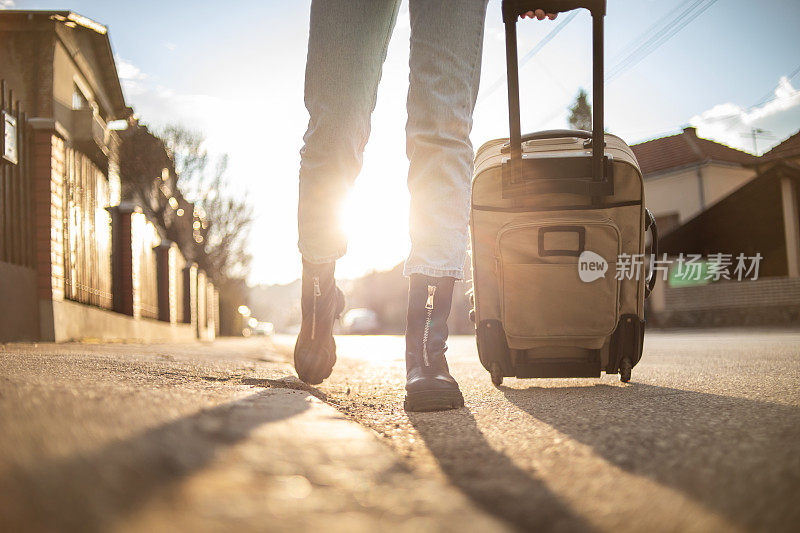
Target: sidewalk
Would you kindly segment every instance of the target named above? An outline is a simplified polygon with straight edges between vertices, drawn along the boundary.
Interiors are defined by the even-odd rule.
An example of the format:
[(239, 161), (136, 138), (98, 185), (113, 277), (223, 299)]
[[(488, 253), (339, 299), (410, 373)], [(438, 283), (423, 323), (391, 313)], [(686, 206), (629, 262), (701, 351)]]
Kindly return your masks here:
[(458, 491), (439, 478), (424, 478), (410, 471), (373, 433), (347, 418), (315, 396), (322, 394), (296, 380), (290, 367), (261, 340), (223, 340), (213, 344), (151, 345), (0, 345), (0, 530), (143, 531), (178, 530), (343, 531), (425, 531), (504, 530), (505, 526), (477, 509)]

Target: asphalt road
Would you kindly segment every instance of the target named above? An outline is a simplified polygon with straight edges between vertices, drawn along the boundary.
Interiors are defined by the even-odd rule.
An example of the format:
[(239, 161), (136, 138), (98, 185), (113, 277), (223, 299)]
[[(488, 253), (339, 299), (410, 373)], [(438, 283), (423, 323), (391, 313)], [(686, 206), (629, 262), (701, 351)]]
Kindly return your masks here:
[(615, 375), (598, 379), (506, 380), (504, 386), (496, 389), (477, 359), (473, 337), (451, 338), (448, 360), (465, 396), (466, 408), (453, 412), (408, 414), (403, 411), (403, 339), (399, 337), (338, 337), (340, 360), (330, 380), (317, 388), (327, 394), (327, 401), (379, 434), (418, 471), (445, 478), (483, 510), (523, 530), (688, 531), (796, 531), (800, 522), (800, 333), (723, 331), (711, 332), (648, 333), (643, 360), (634, 370), (631, 384), (620, 383)]
[(293, 339), (279, 336), (271, 346), (257, 340), (181, 345), (0, 345), (0, 531), (274, 530), (279, 531), (541, 531), (796, 531), (800, 513), (800, 332), (723, 331), (648, 333), (644, 358), (626, 385), (613, 375), (597, 379), (508, 380), (496, 389), (477, 360), (472, 337), (451, 338), (449, 360), (466, 398), (466, 408), (442, 413), (403, 412), (403, 340), (399, 337), (338, 337), (339, 362), (330, 379), (314, 389), (297, 381), (285, 359)]

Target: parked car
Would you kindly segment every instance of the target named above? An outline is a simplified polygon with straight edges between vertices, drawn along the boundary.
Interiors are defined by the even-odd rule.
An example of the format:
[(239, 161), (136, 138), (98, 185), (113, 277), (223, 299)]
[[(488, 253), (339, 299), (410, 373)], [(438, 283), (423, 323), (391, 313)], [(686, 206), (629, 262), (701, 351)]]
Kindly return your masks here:
[(253, 329), (252, 327), (252, 336), (264, 336), (271, 337), (274, 333), (274, 327), (273, 323), (269, 322), (258, 322)]

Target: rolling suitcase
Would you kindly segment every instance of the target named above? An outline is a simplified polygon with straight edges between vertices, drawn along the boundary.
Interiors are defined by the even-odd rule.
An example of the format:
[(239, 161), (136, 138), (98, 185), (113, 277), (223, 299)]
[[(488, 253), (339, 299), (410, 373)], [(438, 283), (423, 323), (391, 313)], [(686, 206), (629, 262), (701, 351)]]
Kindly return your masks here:
[[(497, 386), (506, 377), (600, 377), (602, 370), (627, 382), (642, 353), (645, 323), (644, 302), (656, 281), (651, 268), (644, 264), (646, 231), (651, 230), (651, 254), (657, 255), (657, 232), (654, 218), (645, 207), (642, 175), (635, 156), (622, 139), (603, 132), (603, 24), (606, 0), (503, 0), (502, 7), (506, 38), (510, 138), (486, 142), (476, 153), (470, 221), (473, 281), (472, 300), (479, 359)], [(517, 16), (536, 7), (552, 13), (584, 8), (591, 12), (593, 24), (593, 131), (551, 130), (521, 136), (516, 31)]]

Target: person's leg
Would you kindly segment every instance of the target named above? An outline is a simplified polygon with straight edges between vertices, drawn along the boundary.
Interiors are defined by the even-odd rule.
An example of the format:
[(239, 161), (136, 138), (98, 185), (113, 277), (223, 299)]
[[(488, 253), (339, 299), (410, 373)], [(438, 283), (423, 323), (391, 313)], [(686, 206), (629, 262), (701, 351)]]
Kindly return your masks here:
[(375, 104), (376, 93), (384, 59), (399, 5), (399, 0), (313, 0), (311, 8), (310, 27), (305, 86), (305, 101), (310, 117), (301, 154), (298, 214), (299, 248), (303, 258), (302, 293), (301, 298), (302, 322), (294, 352), (295, 367), (300, 378), (311, 384), (318, 384), (329, 376), (336, 361), (335, 345), (332, 335), (333, 323), (344, 307), (343, 297), (334, 280), (335, 261), (345, 253), (347, 241), (340, 224), (340, 210), (351, 185), (362, 165), (362, 154), (370, 131), (370, 116)]
[(435, 277), (448, 276), (462, 279), (467, 247), (470, 188), (474, 155), (469, 136), (472, 126), (472, 115), (478, 93), (486, 6), (486, 0), (441, 0), (434, 2), (410, 0), (411, 35), (410, 64), (410, 84), (408, 96), (407, 154), (410, 161), (408, 187), (411, 194), (410, 229), (412, 248), (405, 265), (405, 275), (422, 274)]
[(473, 150), (469, 137), (479, 82), (486, 4), (486, 0), (443, 0), (434, 2), (410, 0), (411, 33), (410, 84), (408, 97), (407, 152), (410, 162), (408, 185), (411, 194), (410, 229), (412, 248), (405, 265), (405, 272), (410, 278), (406, 339), (407, 394), (404, 407), (409, 410), (437, 410), (463, 406), (463, 398), (456, 382), (450, 375), (444, 354), (446, 350), (447, 324), (455, 279), (462, 279), (467, 247), (470, 189), (473, 161)]
[(304, 260), (316, 264), (334, 261), (345, 254), (347, 243), (340, 221), (341, 207), (354, 180), (361, 169), (363, 152), (370, 132), (370, 117), (375, 105), (377, 90), (389, 41), (395, 22), (400, 0), (313, 0), (311, 7), (310, 28), (305, 80), (305, 104), (310, 116), (301, 155), (298, 214), (299, 248)]

